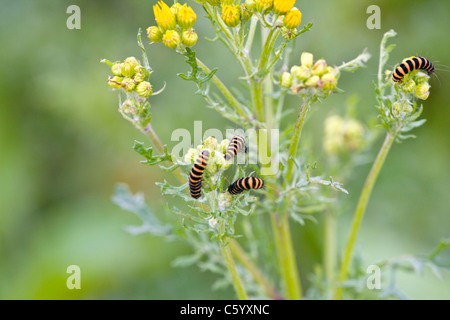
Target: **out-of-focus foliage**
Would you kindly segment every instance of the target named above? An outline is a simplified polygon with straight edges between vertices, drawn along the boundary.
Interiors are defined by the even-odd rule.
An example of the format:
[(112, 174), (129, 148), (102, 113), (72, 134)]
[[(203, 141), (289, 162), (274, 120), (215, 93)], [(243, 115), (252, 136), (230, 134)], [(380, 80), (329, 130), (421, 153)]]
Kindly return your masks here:
[[(234, 298), (232, 290), (211, 290), (215, 277), (194, 267), (174, 268), (170, 265), (176, 257), (191, 254), (190, 247), (178, 242), (167, 242), (150, 234), (130, 235), (124, 227), (141, 224), (139, 219), (115, 206), (111, 199), (115, 182), (124, 182), (132, 186), (132, 193), (143, 192), (155, 218), (164, 222), (167, 211), (156, 182), (173, 178), (157, 168), (139, 164), (143, 157), (133, 151), (133, 139), (146, 140), (117, 113), (117, 96), (106, 89), (105, 66), (98, 62), (103, 57), (140, 56), (135, 36), (139, 28), (146, 28), (154, 19), (151, 7), (155, 1), (59, 2), (46, 1), (3, 1), (0, 16), (1, 59), (3, 75), (0, 80), (0, 299), (79, 299), (102, 298), (190, 299)], [(329, 64), (339, 65), (347, 58), (367, 47), (373, 56), (377, 55), (382, 34), (392, 28), (397, 31), (396, 45), (388, 63), (393, 65), (412, 55), (423, 55), (435, 64), (437, 77), (431, 79), (431, 92), (421, 117), (427, 119), (426, 125), (415, 130), (416, 139), (410, 139), (394, 146), (380, 175), (369, 203), (358, 241), (364, 249), (358, 253), (365, 262), (398, 263), (385, 258), (408, 253), (418, 256), (431, 252), (441, 240), (449, 237), (450, 145), (450, 114), (448, 90), (450, 74), (439, 69), (450, 66), (448, 58), (450, 43), (446, 41), (450, 23), (447, 18), (450, 7), (448, 1), (376, 1), (381, 9), (381, 30), (368, 30), (366, 25), (368, 3), (351, 1), (297, 1), (305, 22), (314, 21), (313, 27), (298, 41), (293, 59), (303, 51), (326, 57)], [(236, 126), (205, 106), (202, 98), (194, 93), (193, 84), (182, 80), (177, 74), (188, 72), (182, 57), (162, 46), (152, 46), (148, 53), (154, 73), (151, 81), (156, 89), (167, 83), (165, 91), (152, 99), (152, 124), (164, 141), (169, 142), (174, 128), (193, 129), (193, 120), (202, 120), (209, 127), (224, 128)], [(307, 147), (320, 154), (322, 148), (323, 120), (329, 114), (344, 114), (348, 91), (359, 95), (355, 116), (369, 123), (378, 115), (371, 83), (376, 77), (377, 59), (371, 59), (366, 68), (354, 75), (342, 74), (339, 85), (345, 92), (330, 98), (311, 113), (304, 132)], [(302, 254), (298, 256), (303, 284), (308, 285), (308, 276), (321, 259), (321, 227), (307, 220), (304, 226), (292, 224), (294, 243)], [(207, 22), (199, 15), (196, 27), (199, 38), (195, 48), (198, 55), (227, 82), (238, 76), (228, 52), (216, 43), (205, 42), (204, 37), (215, 37)], [(396, 284), (410, 298), (450, 299), (450, 275), (444, 272), (442, 281), (423, 268), (423, 276), (398, 275)], [(338, 227), (342, 248), (359, 191), (370, 167), (368, 162), (349, 174), (349, 183), (344, 186), (350, 195), (339, 193), (339, 197), (348, 197), (342, 209), (346, 214)], [(67, 6), (78, 4), (81, 10), (81, 30), (70, 30), (66, 28)], [(81, 267), (81, 290), (67, 290), (67, 267), (74, 264)]]

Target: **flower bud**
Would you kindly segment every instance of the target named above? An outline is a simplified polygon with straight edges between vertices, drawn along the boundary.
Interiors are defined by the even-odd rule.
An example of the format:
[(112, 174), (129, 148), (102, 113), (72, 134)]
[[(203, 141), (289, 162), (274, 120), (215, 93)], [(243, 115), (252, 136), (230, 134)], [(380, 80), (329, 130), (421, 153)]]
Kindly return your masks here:
[(298, 26), (300, 25), (302, 16), (301, 12), (296, 8), (294, 7), (285, 15), (284, 22), (284, 26), (289, 29), (294, 29)]
[(323, 83), (323, 89), (327, 90), (331, 90), (335, 88), (336, 86), (337, 80), (334, 74), (332, 73), (325, 73), (321, 78), (321, 79)]
[(273, 4), (273, 0), (254, 0), (255, 10), (257, 10), (259, 12), (264, 13), (270, 9), (271, 9)]
[(251, 7), (250, 7), (245, 3), (241, 5), (240, 6), (240, 17), (243, 22), (247, 22), (251, 17), (253, 14)]
[(323, 59), (319, 59), (314, 65), (311, 70), (312, 75), (316, 75), (320, 76), (326, 73), (327, 71), (327, 64), (325, 60)]
[(347, 151), (356, 151), (360, 149), (363, 145), (364, 141), (363, 140), (364, 129), (361, 123), (354, 119), (350, 119), (345, 122), (344, 139), (344, 146)]
[(160, 42), (162, 41), (163, 37), (163, 33), (161, 29), (159, 27), (155, 26), (150, 26), (152, 27), (147, 28), (147, 35), (150, 40), (151, 41), (155, 43)]
[(427, 83), (422, 83), (418, 85), (417, 85), (415, 89), (414, 95), (418, 98), (422, 100), (426, 100), (431, 92), (429, 90), (431, 86)]
[(140, 64), (138, 60), (134, 57), (127, 57), (121, 65), (122, 75), (126, 77), (132, 77), (135, 73), (135, 68)]
[(281, 87), (285, 88), (289, 88), (290, 87), (292, 83), (293, 77), (289, 72), (283, 72), (280, 83)]
[(177, 31), (173, 30), (170, 30), (166, 31), (163, 37), (163, 44), (172, 49), (176, 49), (177, 47), (181, 42), (180, 36)]
[(313, 64), (313, 54), (312, 54), (308, 52), (303, 52), (300, 59), (301, 61), (301, 65), (307, 67), (311, 67)]
[(296, 0), (274, 0), (273, 3), (273, 7), (274, 11), (276, 14), (280, 14), (282, 15), (287, 13), (292, 9), (294, 5)]
[(111, 70), (114, 76), (122, 76), (122, 74), (121, 63), (116, 63), (112, 65)]
[(229, 27), (233, 27), (237, 26), (240, 22), (240, 10), (238, 5), (234, 5), (224, 4), (222, 8), (222, 12), (221, 17), (225, 24)]
[(144, 67), (140, 66), (139, 66), (135, 68), (135, 74), (133, 78), (136, 84), (141, 82), (143, 81), (148, 77), (149, 73)]
[(220, 153), (224, 156), (225, 155), (230, 142), (230, 140), (228, 139), (224, 139), (218, 146), (217, 148)]
[(145, 98), (150, 96), (152, 92), (152, 87), (150, 83), (146, 81), (141, 81), (136, 87), (136, 93), (140, 96)]
[(171, 12), (176, 16), (177, 19), (177, 15), (179, 11), (179, 9), (183, 6), (180, 3), (176, 2), (170, 7)]
[(129, 77), (124, 77), (121, 84), (123, 88), (127, 91), (132, 92), (135, 87), (135, 83), (133, 79)]
[(183, 31), (181, 40), (184, 46), (185, 45), (187, 47), (191, 47), (195, 45), (198, 39), (198, 35), (195, 33), (194, 29), (188, 29), (190, 30)]
[(402, 101), (400, 102), (398, 101), (392, 104), (392, 114), (397, 118), (402, 119), (408, 116), (412, 113), (413, 109), (411, 105), (406, 101)]
[(305, 83), (306, 86), (311, 87), (316, 87), (321, 85), (321, 80), (319, 76), (315, 75), (314, 75), (308, 79)]
[(296, 37), (297, 33), (297, 30), (294, 28), (289, 28), (289, 29), (284, 26), (281, 29), (281, 34), (284, 39), (288, 40), (292, 40)]
[(406, 93), (410, 93), (414, 91), (416, 86), (414, 80), (410, 79), (402, 85), (401, 89)]
[(196, 15), (193, 9), (185, 4), (179, 8), (177, 15), (177, 21), (179, 26), (183, 29), (188, 29), (192, 28), (196, 20)]
[(207, 149), (212, 150), (216, 149), (218, 146), (217, 140), (213, 137), (208, 137), (208, 138), (204, 140), (203, 144)]
[(193, 148), (190, 148), (186, 154), (184, 158), (184, 161), (187, 163), (195, 163), (200, 154), (200, 153), (197, 149)]
[(118, 76), (113, 76), (115, 77), (108, 77), (108, 79), (107, 81), (109, 86), (115, 89), (117, 89), (121, 87), (122, 82), (122, 78)]
[(309, 79), (311, 77), (311, 73), (309, 68), (305, 66), (301, 65), (303, 66), (293, 66), (291, 69), (291, 74), (299, 80), (302, 81)]

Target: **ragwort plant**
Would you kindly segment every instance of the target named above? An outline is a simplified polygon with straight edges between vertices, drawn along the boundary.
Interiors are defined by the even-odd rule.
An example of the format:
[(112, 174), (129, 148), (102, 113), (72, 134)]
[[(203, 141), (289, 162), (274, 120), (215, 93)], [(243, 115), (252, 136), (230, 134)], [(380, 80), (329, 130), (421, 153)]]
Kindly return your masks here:
[[(132, 194), (123, 183), (116, 186), (113, 201), (122, 208), (138, 215), (144, 223), (140, 226), (130, 226), (127, 230), (135, 235), (145, 232), (190, 244), (193, 255), (180, 257), (173, 262), (174, 266), (197, 265), (200, 269), (215, 272), (218, 276), (214, 289), (232, 284), (238, 299), (260, 298), (269, 299), (336, 298), (355, 298), (362, 294), (354, 283), (362, 274), (350, 269), (356, 236), (374, 183), (393, 141), (408, 138), (407, 132), (423, 123), (419, 118), (422, 107), (415, 102), (428, 96), (428, 76), (420, 72), (411, 73), (403, 83), (394, 85), (383, 73), (388, 54), (392, 47), (385, 47), (386, 42), (394, 33), (387, 33), (381, 45), (380, 66), (375, 88), (381, 125), (386, 129), (386, 139), (373, 165), (361, 194), (341, 264), (336, 243), (339, 193), (348, 194), (342, 184), (369, 149), (378, 129), (370, 129), (350, 113), (346, 118), (335, 115), (325, 120), (324, 148), (328, 161), (326, 174), (314, 175), (317, 167), (313, 154), (298, 154), (301, 135), (309, 112), (334, 93), (344, 92), (337, 86), (341, 72), (352, 72), (364, 66), (370, 56), (366, 50), (350, 61), (337, 66), (322, 58), (316, 59), (310, 52), (294, 53), (292, 49), (302, 34), (311, 30), (313, 23), (302, 23), (302, 13), (293, 0), (197, 0), (188, 4), (175, 1), (172, 6), (160, 0), (153, 8), (156, 21), (146, 28), (150, 46), (162, 45), (180, 54), (189, 68), (178, 76), (192, 83), (196, 93), (204, 98), (207, 106), (244, 131), (255, 128), (256, 155), (262, 157), (263, 152), (277, 158), (277, 166), (273, 168), (265, 163), (237, 163), (224, 158), (231, 140), (208, 137), (199, 145), (188, 150), (181, 160), (171, 153), (152, 128), (151, 101), (153, 95), (162, 93), (164, 88), (154, 93), (151, 83), (152, 71), (140, 29), (137, 38), (142, 54), (141, 62), (134, 56), (115, 62), (103, 59), (112, 69), (107, 84), (119, 93), (119, 113), (150, 139), (152, 147), (135, 140), (134, 150), (144, 157), (143, 164), (156, 165), (176, 177), (179, 183), (157, 182), (163, 195), (169, 197), (168, 210), (181, 219), (161, 221), (145, 202), (142, 194)], [(306, 293), (301, 283), (290, 228), (291, 221), (303, 224), (311, 220), (316, 222), (319, 215), (323, 215), (324, 239), (323, 272), (317, 269)], [(240, 80), (249, 89), (245, 92), (232, 91), (218, 76), (218, 68), (206, 66), (193, 50), (196, 44), (206, 40), (219, 42), (230, 51), (242, 69)], [(189, 194), (188, 176), (194, 163), (205, 149), (209, 156), (201, 177), (201, 195), (197, 200)], [(264, 188), (233, 194), (227, 191), (227, 182), (250, 176), (264, 179)], [(200, 39), (194, 29), (198, 14), (206, 16), (215, 34), (214, 39)], [(279, 130), (278, 140), (279, 154), (272, 153), (271, 132)], [(298, 106), (286, 106), (286, 95), (297, 96)], [(449, 246), (444, 242), (427, 262), (435, 262), (440, 250)], [(286, 121), (292, 111), (298, 113), (294, 121)], [(396, 259), (382, 264), (392, 266), (401, 264)], [(260, 49), (254, 40), (257, 34), (262, 38)], [(173, 197), (180, 199), (184, 207), (174, 205)], [(399, 291), (390, 285), (391, 292), (384, 292), (385, 297)], [(288, 64), (292, 56), (299, 64)]]

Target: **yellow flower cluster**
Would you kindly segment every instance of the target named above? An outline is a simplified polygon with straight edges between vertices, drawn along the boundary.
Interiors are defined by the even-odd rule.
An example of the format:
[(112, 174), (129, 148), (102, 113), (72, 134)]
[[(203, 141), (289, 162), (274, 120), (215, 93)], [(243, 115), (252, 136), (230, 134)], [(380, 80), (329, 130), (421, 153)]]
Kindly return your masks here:
[(130, 92), (134, 91), (141, 97), (145, 98), (149, 97), (152, 93), (152, 87), (150, 83), (146, 80), (149, 76), (149, 72), (140, 63), (135, 57), (128, 57), (122, 62), (117, 62), (111, 65), (111, 69), (113, 76), (108, 77), (107, 81), (109, 86), (115, 89), (123, 88), (125, 91)]
[(301, 56), (301, 66), (295, 65), (291, 67), (290, 72), (284, 72), (281, 77), (280, 84), (283, 88), (289, 89), (294, 94), (303, 93), (300, 91), (312, 88), (313, 92), (317, 92), (318, 89), (328, 93), (336, 87), (339, 74), (339, 70), (328, 65), (324, 59), (319, 59), (314, 63), (312, 53), (304, 52)]
[(180, 46), (191, 47), (197, 42), (198, 36), (193, 28), (195, 22), (197, 17), (193, 9), (185, 4), (176, 3), (170, 7), (162, 1), (158, 1), (158, 3), (153, 6), (154, 13), (157, 26), (150, 26), (147, 30), (148, 39), (153, 42), (163, 42), (168, 48), (176, 49)]

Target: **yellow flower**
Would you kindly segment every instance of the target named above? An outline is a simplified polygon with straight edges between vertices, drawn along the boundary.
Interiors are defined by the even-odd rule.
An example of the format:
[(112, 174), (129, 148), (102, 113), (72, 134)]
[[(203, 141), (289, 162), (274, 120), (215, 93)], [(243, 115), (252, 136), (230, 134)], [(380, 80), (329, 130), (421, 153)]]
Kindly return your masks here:
[(221, 17), (225, 24), (230, 27), (234, 27), (238, 25), (240, 22), (240, 10), (238, 5), (230, 5), (226, 4), (228, 5), (223, 5)]
[(191, 29), (194, 24), (196, 20), (196, 15), (192, 8), (185, 4), (179, 8), (177, 16), (177, 20), (179, 25), (182, 29)]
[(284, 26), (289, 29), (293, 29), (297, 27), (301, 22), (302, 15), (300, 11), (296, 8), (295, 7), (292, 9), (286, 14), (283, 23), (284, 21)]
[(179, 3), (177, 2), (173, 4), (170, 8), (172, 12), (175, 16), (179, 13), (178, 12), (182, 5)]
[(163, 37), (163, 43), (168, 47), (174, 49), (180, 44), (181, 40), (180, 41), (180, 36), (177, 31), (173, 30), (170, 30), (166, 31)]
[(176, 29), (176, 18), (174, 14), (168, 6), (163, 1), (159, 1), (158, 4), (153, 6), (153, 7), (156, 23), (164, 30)]
[(285, 14), (289, 12), (293, 7), (295, 3), (296, 0), (274, 0), (273, 3), (274, 12), (278, 14)]

